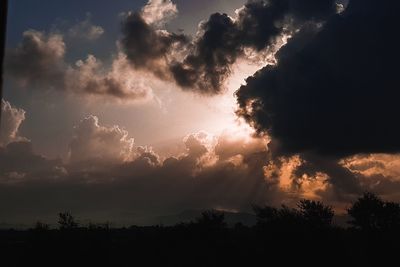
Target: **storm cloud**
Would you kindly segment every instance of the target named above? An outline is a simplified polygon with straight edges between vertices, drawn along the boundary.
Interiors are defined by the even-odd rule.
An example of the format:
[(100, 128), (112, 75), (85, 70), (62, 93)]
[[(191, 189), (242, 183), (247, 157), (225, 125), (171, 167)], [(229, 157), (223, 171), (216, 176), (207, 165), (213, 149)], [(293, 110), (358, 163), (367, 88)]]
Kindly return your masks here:
[(399, 42), (391, 34), (397, 30), (398, 13), (400, 6), (397, 2), (380, 2), (351, 0), (343, 12), (332, 17), (323, 25), (314, 25), (310, 24), (298, 31), (276, 55), (277, 61), (276, 66), (268, 66), (260, 70), (253, 76), (248, 78), (246, 82), (236, 93), (240, 107), (237, 113), (244, 118), (261, 134), (268, 134), (272, 140), (269, 146), (275, 157), (299, 155), (304, 159), (304, 165), (296, 172), (311, 173), (323, 172), (330, 177), (329, 181), (339, 192), (356, 193), (361, 191), (360, 176), (345, 167), (339, 160), (353, 155), (375, 153), (397, 153), (400, 148), (399, 134), (400, 130), (396, 122), (398, 116), (397, 101), (400, 95), (398, 90), (400, 83), (396, 70), (400, 55), (398, 48)]
[[(122, 49), (131, 63), (133, 67), (151, 72), (161, 79), (169, 79), (168, 65), (178, 51), (182, 49), (188, 42), (188, 37), (182, 34), (171, 33), (165, 30), (157, 28), (158, 23), (154, 24), (156, 22), (163, 21), (170, 17), (170, 13), (161, 8), (164, 5), (158, 5), (154, 6), (154, 3), (160, 2), (172, 4), (170, 1), (149, 1), (148, 5), (143, 8), (141, 12), (129, 12), (122, 21), (122, 32), (123, 36), (120, 41)], [(150, 13), (157, 18), (151, 17), (149, 11), (155, 9), (156, 13)]]
[(399, 43), (391, 34), (397, 30), (397, 16), (400, 6), (393, 2), (358, 1), (354, 0), (349, 2), (347, 9), (341, 14), (336, 15), (322, 27), (310, 27), (297, 33), (277, 54), (278, 65), (265, 67), (247, 80), (247, 85), (242, 86), (237, 93), (240, 109), (237, 113), (242, 116), (260, 132), (267, 132), (273, 139), (278, 150), (283, 153), (299, 153), (309, 151), (331, 156), (340, 157), (359, 153), (396, 152), (400, 150), (400, 128), (396, 122), (398, 116), (397, 101), (400, 95), (399, 90), (400, 79), (395, 70), (400, 54), (398, 49)]
[[(232, 18), (226, 14), (216, 13), (211, 15), (209, 19), (200, 23), (197, 35), (189, 44), (186, 35), (167, 32), (166, 30), (160, 30), (146, 21), (146, 6), (141, 12), (129, 13), (123, 24), (123, 37), (121, 41), (123, 49), (134, 66), (138, 68), (146, 68), (152, 71), (159, 77), (170, 80), (172, 74), (172, 79), (182, 88), (204, 94), (215, 94), (223, 91), (223, 84), (230, 72), (232, 66), (239, 57), (245, 56), (247, 50), (258, 52), (277, 45), (281, 37), (299, 29), (308, 22), (318, 23), (324, 21), (338, 11), (337, 6), (334, 0), (314, 1), (288, 0), (261, 0), (259, 1), (249, 1), (245, 6), (238, 10), (236, 18)], [(183, 49), (184, 53), (176, 54)]]

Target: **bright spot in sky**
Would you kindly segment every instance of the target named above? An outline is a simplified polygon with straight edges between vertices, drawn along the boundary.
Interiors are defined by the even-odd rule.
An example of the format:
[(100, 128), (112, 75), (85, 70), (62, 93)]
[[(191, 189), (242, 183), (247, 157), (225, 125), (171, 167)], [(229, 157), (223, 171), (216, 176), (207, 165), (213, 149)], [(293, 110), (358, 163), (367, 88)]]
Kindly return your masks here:
[(240, 87), (246, 83), (245, 79), (255, 73), (260, 67), (258, 64), (250, 64), (246, 62), (241, 62), (235, 66), (232, 74), (227, 81), (227, 91), (223, 94), (210, 99), (208, 104), (210, 107), (215, 109), (216, 115), (209, 123), (210, 128), (213, 129), (213, 134), (219, 134), (223, 132), (228, 132), (233, 135), (240, 137), (251, 137), (255, 133), (254, 129), (247, 124), (244, 120), (238, 117), (235, 113), (238, 107), (235, 93)]

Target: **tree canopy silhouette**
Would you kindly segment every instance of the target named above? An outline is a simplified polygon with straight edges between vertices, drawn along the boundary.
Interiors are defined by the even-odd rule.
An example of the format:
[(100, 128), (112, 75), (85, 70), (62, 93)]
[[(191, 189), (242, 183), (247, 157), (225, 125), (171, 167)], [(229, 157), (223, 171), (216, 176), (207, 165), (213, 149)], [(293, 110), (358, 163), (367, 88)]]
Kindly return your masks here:
[(298, 206), (299, 211), (301, 216), (308, 225), (315, 228), (323, 228), (330, 227), (332, 223), (333, 215), (334, 217), (334, 212), (331, 206), (325, 206), (322, 202), (318, 201), (308, 200), (304, 199), (299, 201)]
[(267, 206), (262, 207), (258, 206), (253, 206), (253, 209), (257, 217), (257, 226), (274, 227), (286, 227), (290, 228), (304, 226), (311, 227), (317, 229), (329, 227), (331, 226), (334, 213), (332, 207), (324, 205), (323, 202), (303, 199), (298, 202), (297, 208), (293, 208), (283, 205), (279, 208)]
[(387, 230), (395, 228), (399, 228), (400, 224), (400, 206), (398, 203), (390, 202), (385, 201), (376, 195), (370, 192), (366, 192), (347, 210), (352, 219), (349, 223), (355, 228), (368, 231), (375, 230)]
[(63, 213), (59, 213), (59, 218), (58, 222), (60, 229), (74, 229), (78, 227), (79, 225), (75, 220), (75, 219), (69, 212), (65, 212)]

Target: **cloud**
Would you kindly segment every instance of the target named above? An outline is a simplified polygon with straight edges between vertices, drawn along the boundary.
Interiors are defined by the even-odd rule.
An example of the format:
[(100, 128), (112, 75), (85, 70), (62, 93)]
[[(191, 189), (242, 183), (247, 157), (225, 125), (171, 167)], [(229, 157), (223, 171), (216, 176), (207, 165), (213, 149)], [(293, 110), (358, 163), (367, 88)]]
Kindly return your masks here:
[(398, 114), (395, 101), (399, 96), (396, 87), (400, 81), (395, 73), (396, 65), (400, 55), (397, 48), (399, 42), (391, 37), (390, 33), (396, 30), (397, 12), (400, 5), (385, 3), (375, 5), (373, 1), (350, 1), (346, 11), (335, 16), (322, 27), (310, 27), (299, 32), (277, 53), (278, 65), (268, 66), (257, 72), (254, 76), (247, 79), (247, 85), (242, 86), (237, 93), (240, 109), (237, 113), (242, 116), (260, 132), (267, 132), (273, 139), (280, 153), (298, 153), (310, 151), (339, 158), (348, 155), (377, 152), (397, 152), (400, 148), (399, 134), (400, 129), (395, 122)]
[(0, 184), (5, 183), (12, 183), (11, 184), (29, 181), (30, 180), (47, 180), (45, 179), (53, 180), (60, 177), (62, 168), (62, 163), (60, 159), (50, 160), (46, 159), (45, 157), (34, 153), (31, 141), (17, 141), (10, 143), (4, 147), (0, 147), (0, 158), (1, 162), (0, 167)]
[[(389, 172), (390, 166), (397, 166), (396, 159), (387, 160), (382, 156), (351, 158), (339, 163), (310, 155), (275, 158), (267, 148), (268, 140), (264, 138), (243, 136), (228, 132), (215, 136), (202, 132), (190, 134), (182, 140), (185, 147), (183, 152), (167, 158), (160, 156), (150, 147), (135, 146), (134, 141), (127, 131), (118, 126), (102, 126), (96, 116), (87, 116), (76, 127), (70, 143), (70, 158), (68, 162), (49, 159), (34, 152), (30, 142), (13, 142), (0, 149), (0, 207), (2, 220), (31, 221), (39, 216), (43, 218), (52, 218), (61, 210), (69, 210), (79, 216), (102, 220), (112, 218), (117, 223), (155, 223), (150, 219), (156, 216), (175, 213), (188, 209), (220, 208), (234, 210), (249, 211), (252, 204), (269, 204), (294, 203), (301, 197), (321, 199), (330, 203), (354, 200), (356, 190), (373, 189), (390, 198), (396, 198), (395, 189), (400, 187), (400, 181), (393, 179), (388, 179), (381, 175), (360, 172), (373, 166), (372, 161), (380, 161), (379, 166)], [(358, 180), (343, 181), (336, 178), (344, 175)], [(342, 183), (353, 183), (357, 186), (355, 191), (350, 190), (351, 186)], [(21, 212), (26, 209), (32, 212)], [(324, 171), (319, 171), (322, 165)]]
[[(240, 107), (237, 113), (244, 118), (261, 134), (268, 134), (272, 140), (269, 147), (274, 158), (289, 158), (297, 154), (302, 161), (295, 171), (293, 181), (304, 176), (316, 177), (318, 173), (329, 176), (327, 181), (331, 187), (329, 194), (337, 199), (350, 197), (364, 190), (371, 189), (372, 183), (366, 181), (367, 172), (354, 169), (354, 162), (344, 164), (343, 159), (370, 153), (397, 153), (400, 148), (399, 135), (400, 129), (395, 122), (398, 114), (395, 101), (400, 95), (395, 89), (400, 81), (395, 73), (396, 65), (400, 57), (397, 40), (392, 38), (390, 33), (396, 30), (397, 13), (400, 9), (397, 3), (377, 3), (373, 1), (362, 1), (352, 0), (343, 12), (332, 17), (324, 24), (308, 24), (294, 34), (276, 55), (277, 61), (276, 66), (267, 66), (248, 79), (236, 93)], [(383, 179), (382, 172), (369, 179), (382, 184), (386, 184), (391, 180)]]
[[(181, 34), (172, 33), (156, 28), (147, 17), (149, 12), (145, 12), (148, 6), (157, 6), (154, 2), (161, 3), (160, 1), (151, 1), (141, 12), (129, 13), (123, 23), (123, 37), (121, 41), (123, 49), (134, 66), (138, 68), (146, 68), (162, 79), (173, 80), (184, 89), (206, 94), (214, 94), (223, 91), (223, 84), (231, 71), (231, 67), (239, 57), (244, 57), (249, 50), (259, 52), (275, 46), (281, 46), (281, 37), (302, 28), (307, 22), (320, 23), (338, 12), (334, 0), (317, 1), (283, 0), (275, 0), (263, 1), (248, 1), (245, 6), (238, 10), (236, 18), (232, 18), (225, 14), (216, 13), (211, 15), (209, 19), (200, 24), (197, 36), (189, 44), (189, 38)], [(172, 9), (172, 3), (163, 0), (162, 10), (168, 6)], [(154, 11), (155, 17), (164, 17), (163, 12)]]
[[(399, 3), (352, 0), (344, 11), (339, 14), (333, 1), (272, 1), (250, 1), (232, 18), (223, 14), (215, 14), (201, 24), (199, 33), (190, 44), (184, 35), (169, 33), (160, 29), (141, 13), (129, 13), (123, 21), (124, 36), (121, 41), (122, 49), (109, 70), (93, 55), (71, 67), (64, 63), (65, 45), (58, 35), (30, 31), (14, 53), (15, 70), (25, 73), (25, 84), (37, 83), (42, 77), (51, 80), (58, 75), (57, 66), (61, 66), (63, 76), (69, 77), (63, 89), (91, 95), (110, 96), (123, 99), (144, 97), (135, 86), (140, 77), (131, 76), (129, 64), (141, 71), (151, 72), (164, 79), (173, 79), (184, 88), (210, 94), (221, 92), (224, 78), (229, 74), (231, 65), (249, 49), (258, 53), (274, 45), (281, 36), (287, 34), (288, 42), (275, 55), (277, 62), (258, 71), (237, 93), (240, 108), (238, 113), (257, 129), (260, 137), (248, 138), (233, 136), (228, 133), (215, 137), (202, 132), (188, 135), (183, 141), (184, 152), (167, 158), (160, 156), (150, 147), (136, 147), (127, 131), (118, 126), (102, 126), (96, 116), (85, 117), (76, 127), (70, 146), (70, 161), (65, 163), (36, 154), (30, 142), (15, 140), (23, 117), (18, 109), (2, 104), (12, 118), (5, 135), (8, 144), (0, 148), (0, 209), (4, 215), (17, 214), (26, 209), (54, 214), (65, 209), (84, 214), (90, 214), (113, 210), (119, 214), (129, 212), (143, 216), (172, 213), (186, 209), (222, 207), (226, 209), (245, 210), (252, 204), (275, 204), (303, 197), (319, 198), (328, 201), (348, 201), (364, 190), (374, 190), (393, 199), (399, 199), (398, 162), (396, 155), (375, 153), (396, 153), (399, 148), (397, 120), (398, 78), (395, 72), (399, 56), (398, 43), (393, 36), (396, 26)], [(41, 60), (29, 62), (44, 72), (31, 77), (22, 62), (22, 58), (35, 55), (56, 66), (51, 70), (42, 67)], [(176, 55), (175, 46), (183, 45), (186, 56)], [(154, 42), (155, 50), (149, 49)]]
[[(165, 23), (178, 14), (176, 5), (167, 0), (151, 0), (138, 12), (129, 12), (123, 15), (122, 25), (122, 37), (118, 42), (119, 50), (110, 71), (107, 67), (103, 67), (94, 56), (89, 55), (86, 61), (79, 60), (77, 66), (71, 66), (65, 62), (66, 45), (61, 34), (55, 33), (48, 34), (31, 30), (24, 33), (24, 38), (21, 44), (9, 53), (7, 69), (24, 86), (57, 89), (98, 96), (110, 96), (115, 99), (127, 100), (148, 99), (150, 91), (141, 78), (134, 84), (130, 78), (128, 82), (122, 81), (134, 73), (138, 73), (137, 77), (144, 73), (150, 73), (163, 80), (176, 82), (181, 88), (205, 94), (215, 94), (223, 91), (225, 82), (238, 58), (248, 57), (249, 53), (273, 54), (283, 44), (286, 37), (310, 23), (317, 25), (338, 12), (333, 0), (303, 2), (299, 0), (267, 0), (250, 1), (238, 11), (236, 17), (232, 18), (225, 14), (216, 13), (200, 24), (198, 33), (193, 40), (183, 33), (176, 33), (165, 30)], [(83, 38), (96, 39), (102, 32), (101, 27), (92, 25), (89, 14), (86, 19), (69, 29), (68, 35)], [(124, 67), (124, 74), (116, 78), (115, 65), (121, 63), (121, 58), (125, 58), (134, 71)], [(75, 74), (84, 73), (83, 78)], [(73, 77), (67, 75), (75, 71)], [(75, 82), (82, 81), (82, 85)]]
[(152, 90), (150, 87), (146, 86), (143, 80), (143, 75), (136, 73), (130, 68), (125, 56), (123, 54), (119, 54), (117, 58), (112, 62), (111, 69), (107, 71), (101, 62), (94, 55), (89, 55), (85, 61), (80, 60), (76, 62), (75, 66), (68, 69), (66, 73), (66, 87), (70, 91), (96, 96), (106, 96), (125, 101), (134, 100), (147, 100), (152, 98)]
[(182, 49), (187, 44), (188, 40), (184, 34), (171, 33), (165, 30), (161, 30), (152, 25), (148, 24), (142, 14), (137, 12), (130, 12), (125, 17), (122, 23), (122, 30), (123, 36), (120, 42), (122, 50), (126, 55), (133, 67), (144, 70), (154, 74), (161, 79), (169, 80), (168, 65), (175, 57), (176, 52)]
[[(32, 221), (31, 213), (19, 213), (23, 209), (30, 209), (35, 216), (52, 216), (60, 210), (66, 209), (90, 216), (101, 213), (106, 210), (116, 216), (129, 212), (138, 214), (148, 219), (154, 216), (178, 212), (187, 209), (222, 207), (247, 210), (252, 203), (263, 203), (269, 199), (274, 199), (277, 192), (266, 183), (262, 167), (267, 156), (266, 146), (258, 145), (259, 141), (247, 140), (242, 146), (238, 137), (227, 141), (227, 136), (214, 137), (203, 132), (191, 134), (184, 138), (185, 152), (166, 158), (159, 155), (150, 147), (135, 147), (133, 140), (126, 131), (117, 126), (103, 127), (95, 116), (89, 116), (81, 121), (75, 128), (75, 132), (70, 145), (70, 160), (64, 163), (59, 160), (51, 160), (34, 152), (30, 142), (14, 142), (0, 149), (0, 200), (8, 199), (8, 205), (0, 204), (2, 219), (12, 220), (22, 214)], [(225, 150), (234, 143), (238, 145), (237, 151), (231, 147), (229, 154), (223, 155), (219, 150)]]
[(127, 61), (125, 56), (120, 53), (112, 60), (111, 68), (106, 67), (94, 56), (89, 54), (86, 60), (78, 60), (75, 65), (70, 65), (65, 62), (66, 47), (62, 35), (53, 33), (47, 34), (32, 30), (24, 32), (22, 43), (16, 48), (9, 51), (6, 62), (6, 70), (17, 82), (20, 86), (31, 89), (42, 90), (57, 90), (80, 95), (94, 96), (101, 97), (113, 100), (128, 101), (145, 101), (152, 98), (152, 89), (144, 84), (144, 74), (133, 71)]
[(97, 116), (88, 116), (81, 121), (74, 129), (75, 134), (70, 144), (70, 155), (69, 159), (71, 163), (80, 162), (87, 163), (93, 161), (110, 164), (129, 160), (133, 158), (134, 139), (129, 137), (127, 131), (115, 125), (111, 127), (100, 126)]
[(346, 158), (341, 161), (341, 164), (353, 172), (358, 173), (366, 177), (372, 178), (378, 176), (385, 178), (392, 181), (399, 181), (400, 177), (400, 159), (399, 154), (360, 154)]
[(200, 25), (200, 30), (192, 50), (182, 63), (178, 63), (172, 67), (172, 71), (178, 84), (187, 89), (194, 89), (207, 94), (218, 93), (222, 91), (224, 82), (230, 73), (232, 65), (250, 49), (257, 52), (276, 46), (280, 46), (280, 38), (296, 30), (301, 29), (303, 25), (310, 21), (317, 23), (326, 19), (336, 13), (334, 1), (330, 0), (324, 1), (271, 0), (269, 1), (248, 1), (245, 6), (238, 10), (236, 18), (232, 18), (225, 14), (216, 13)]
[(14, 107), (6, 100), (2, 99), (1, 102), (1, 113), (0, 142), (0, 146), (3, 145), (3, 146), (15, 141), (19, 141), (26, 140), (25, 138), (20, 136), (19, 129), (20, 125), (25, 119), (25, 110)]
[(58, 88), (63, 86), (64, 77), (66, 65), (65, 64), (64, 59), (66, 48), (62, 35), (53, 33), (49, 34), (33, 30), (24, 31), (22, 42), (14, 49), (7, 53), (5, 70), (15, 78), (19, 84), (26, 87), (28, 86), (45, 87), (49, 86)]
[(68, 36), (75, 39), (82, 40), (94, 41), (101, 37), (104, 33), (104, 29), (101, 26), (93, 25), (91, 21), (91, 15), (92, 14), (88, 13), (85, 20), (79, 22), (71, 27), (68, 31)]
[(142, 8), (141, 15), (145, 22), (150, 25), (162, 26), (168, 21), (176, 17), (178, 12), (176, 5), (170, 0), (149, 0), (149, 2)]

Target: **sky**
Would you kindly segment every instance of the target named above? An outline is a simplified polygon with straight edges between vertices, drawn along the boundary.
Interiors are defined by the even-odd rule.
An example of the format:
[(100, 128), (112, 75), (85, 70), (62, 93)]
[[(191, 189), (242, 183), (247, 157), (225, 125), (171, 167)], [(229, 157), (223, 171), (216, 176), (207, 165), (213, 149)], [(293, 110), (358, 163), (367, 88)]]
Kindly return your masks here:
[(237, 212), (250, 212), (252, 204), (267, 205), (293, 204), (302, 198), (322, 200), (341, 212), (364, 191), (372, 191), (389, 200), (400, 200), (400, 148), (397, 104), (399, 79), (395, 72), (399, 57), (398, 42), (392, 33), (396, 31), (399, 3), (353, 0), (345, 1), (323, 0), (205, 0), (162, 0), (74, 1), (46, 0), (42, 1), (10, 0), (7, 35), (0, 138), (0, 223), (28, 224), (40, 219), (52, 222), (59, 211), (69, 211), (78, 216), (100, 221), (113, 219), (120, 224), (149, 224), (157, 217), (197, 209), (216, 209)]

